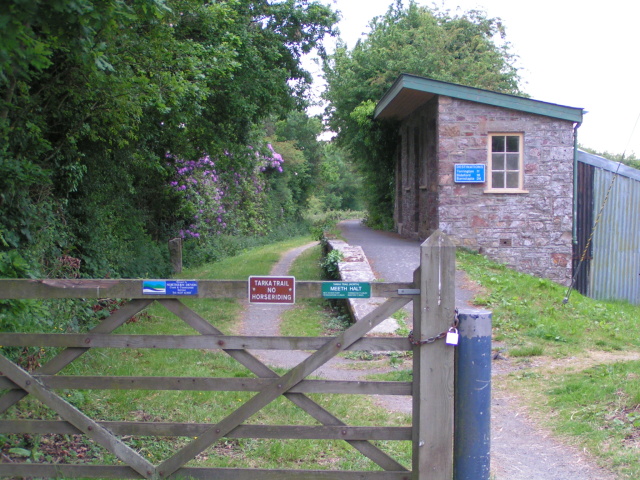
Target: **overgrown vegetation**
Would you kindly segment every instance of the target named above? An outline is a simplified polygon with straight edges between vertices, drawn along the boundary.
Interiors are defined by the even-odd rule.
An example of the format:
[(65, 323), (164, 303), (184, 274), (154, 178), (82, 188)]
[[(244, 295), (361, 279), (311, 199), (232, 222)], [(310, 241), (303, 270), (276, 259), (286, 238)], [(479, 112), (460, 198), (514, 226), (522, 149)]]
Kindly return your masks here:
[[(4, 278), (163, 278), (171, 275), (166, 241), (175, 236), (184, 237), (184, 264), (191, 267), (219, 260), (252, 247), (309, 233), (303, 217), (311, 197), (315, 211), (358, 207), (359, 184), (340, 150), (316, 139), (323, 129), (320, 120), (302, 113), (311, 79), (301, 64), (301, 56), (313, 51), (323, 56), (323, 37), (332, 34), (337, 15), (328, 7), (314, 1), (267, 2), (260, 0), (222, 1), (204, 4), (195, 0), (146, 0), (135, 2), (84, 0), (9, 1), (0, 4), (0, 183), (0, 276)], [(23, 332), (46, 324), (67, 331), (95, 323), (94, 307), (81, 307), (78, 301), (63, 302), (0, 301), (0, 324), (6, 332), (19, 325)], [(59, 314), (72, 312), (68, 325)]]
[[(245, 0), (204, 3), (194, 0), (146, 0), (135, 2), (84, 0), (37, 0), (27, 2), (12, 0), (0, 4), (0, 201), (0, 252), (15, 251), (28, 263), (31, 276), (60, 276), (60, 258), (80, 260), (79, 275), (86, 277), (132, 277), (169, 275), (165, 242), (174, 235), (204, 234), (204, 220), (212, 220), (231, 235), (260, 236), (299, 220), (312, 179), (305, 173), (306, 166), (282, 143), (283, 171), (271, 161), (279, 155), (268, 148), (264, 123), (303, 106), (311, 78), (301, 65), (301, 56), (315, 49), (322, 54), (322, 42), (337, 20), (335, 12), (318, 2)], [(217, 164), (208, 178), (222, 199), (206, 219), (200, 215), (205, 198), (190, 190), (196, 183), (181, 183), (183, 168), (206, 159)], [(208, 196), (207, 210), (218, 199)]]

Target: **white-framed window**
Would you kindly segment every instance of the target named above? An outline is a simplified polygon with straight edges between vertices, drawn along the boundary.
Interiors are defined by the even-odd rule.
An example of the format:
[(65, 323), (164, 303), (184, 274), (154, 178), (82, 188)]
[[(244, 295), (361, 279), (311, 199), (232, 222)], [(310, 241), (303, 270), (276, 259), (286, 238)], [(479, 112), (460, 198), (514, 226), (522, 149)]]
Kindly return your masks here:
[(488, 152), (488, 164), (487, 187), (486, 191), (490, 192), (507, 193), (527, 193), (524, 189), (523, 145), (525, 136), (521, 133), (489, 133)]

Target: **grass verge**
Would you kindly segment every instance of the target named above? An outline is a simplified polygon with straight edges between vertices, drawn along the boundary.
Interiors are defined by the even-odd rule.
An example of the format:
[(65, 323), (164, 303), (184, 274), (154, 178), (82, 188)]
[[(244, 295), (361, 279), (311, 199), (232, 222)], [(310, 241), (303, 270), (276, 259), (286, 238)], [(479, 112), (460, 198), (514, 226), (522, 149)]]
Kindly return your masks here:
[(484, 292), (476, 296), (474, 304), (485, 307), (493, 312), (494, 341), (503, 343), (507, 348), (537, 345), (542, 347), (548, 357), (566, 357), (588, 350), (620, 351), (640, 349), (640, 307), (621, 302), (609, 302), (594, 300), (573, 292), (568, 303), (563, 305), (566, 288), (551, 281), (516, 272), (492, 261), (483, 256), (465, 251), (458, 251), (458, 266), (483, 287)]
[(590, 364), (576, 359), (575, 366), (561, 367), (552, 364), (536, 367), (524, 368), (497, 379), (497, 389), (507, 389), (511, 394), (515, 393), (528, 404), (529, 410), (541, 426), (554, 432), (567, 443), (587, 452), (599, 464), (612, 472), (620, 479), (636, 479), (640, 477), (640, 403), (640, 361), (636, 360)]
[(474, 253), (458, 251), (458, 264), (483, 290), (475, 297), (475, 303), (492, 311), (494, 344), (506, 361), (499, 368), (510, 373), (496, 378), (499, 388), (505, 388), (518, 395), (541, 424), (550, 429), (569, 443), (577, 445), (589, 452), (599, 463), (624, 479), (640, 479), (640, 347), (640, 307), (621, 302), (597, 301), (572, 292), (568, 303), (563, 304), (567, 288), (547, 280), (516, 272)]

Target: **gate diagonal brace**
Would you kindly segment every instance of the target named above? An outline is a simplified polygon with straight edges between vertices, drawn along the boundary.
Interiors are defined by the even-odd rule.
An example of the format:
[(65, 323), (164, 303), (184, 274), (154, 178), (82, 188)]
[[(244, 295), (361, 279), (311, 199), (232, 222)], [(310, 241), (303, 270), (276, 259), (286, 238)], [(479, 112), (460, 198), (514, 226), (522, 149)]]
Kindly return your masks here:
[[(89, 333), (110, 333), (125, 323), (127, 320), (141, 311), (154, 301), (152, 300), (134, 300), (108, 317), (101, 323), (89, 331)], [(54, 375), (88, 351), (91, 347), (85, 348), (67, 348), (58, 354), (43, 366), (37, 369), (34, 373), (46, 375)], [(4, 413), (9, 408), (29, 394), (24, 390), (11, 390), (0, 397), (0, 413)]]
[[(158, 475), (162, 478), (168, 477), (247, 419), (281, 395), (303, 397), (309, 402), (313, 402), (302, 394), (286, 393), (293, 387), (332, 358), (358, 340), (392, 313), (407, 304), (412, 298), (391, 298), (340, 335), (328, 340), (326, 344), (287, 373), (280, 377), (246, 350), (224, 350), (232, 357), (263, 378), (278, 378), (278, 382), (270, 385), (221, 421), (204, 432), (196, 439), (159, 465), (157, 469)], [(222, 334), (216, 328), (179, 301), (170, 299), (158, 301), (166, 308), (202, 334)], [(371, 447), (366, 455), (387, 470), (398, 470), (407, 471), (404, 467), (369, 442), (357, 442), (367, 444)], [(293, 401), (323, 423), (314, 410), (309, 410), (299, 402)], [(355, 447), (362, 453), (362, 444)], [(343, 423), (332, 415), (333, 421)], [(370, 454), (377, 458), (372, 458)]]
[[(284, 396), (319, 422), (326, 426), (348, 426), (343, 422), (304, 394), (286, 392)], [(222, 334), (219, 330), (183, 304), (179, 300), (167, 299), (159, 302), (167, 309), (181, 318), (190, 326), (202, 334)], [(345, 440), (355, 449), (385, 470), (406, 471), (404, 467), (383, 451), (368, 441), (362, 440)], [(259, 377), (278, 380), (280, 376), (246, 350), (225, 349), (224, 351)]]
[(37, 398), (42, 403), (55, 411), (64, 419), (97, 443), (105, 448), (126, 464), (144, 477), (151, 478), (155, 473), (155, 467), (135, 451), (121, 441), (109, 431), (90, 418), (43, 385), (29, 373), (0, 354), (0, 370), (21, 389)]

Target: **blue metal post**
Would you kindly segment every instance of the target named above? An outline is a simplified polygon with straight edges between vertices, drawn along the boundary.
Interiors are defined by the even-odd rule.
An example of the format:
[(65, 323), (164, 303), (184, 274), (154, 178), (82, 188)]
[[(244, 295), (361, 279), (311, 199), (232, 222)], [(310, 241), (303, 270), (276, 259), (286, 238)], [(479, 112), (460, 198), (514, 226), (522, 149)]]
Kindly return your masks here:
[(491, 340), (491, 322), (492, 314), (489, 310), (459, 310), (459, 342), (456, 348), (454, 406), (454, 480), (490, 480), (490, 418), (491, 396), (491, 363), (492, 359)]

